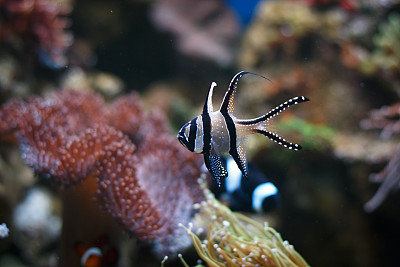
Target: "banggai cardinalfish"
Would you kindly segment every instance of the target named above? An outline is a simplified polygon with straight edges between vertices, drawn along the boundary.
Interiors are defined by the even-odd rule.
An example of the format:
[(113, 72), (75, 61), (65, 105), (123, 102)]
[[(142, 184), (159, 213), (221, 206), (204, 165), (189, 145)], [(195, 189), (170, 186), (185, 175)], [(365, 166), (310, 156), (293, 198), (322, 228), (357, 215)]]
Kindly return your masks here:
[(213, 90), (216, 85), (215, 81), (212, 83), (205, 102), (202, 114), (196, 117), (184, 125), (180, 130), (177, 136), (178, 140), (190, 151), (204, 154), (205, 165), (220, 186), (220, 179), (229, 176), (221, 161), (221, 155), (227, 152), (231, 155), (245, 178), (248, 176), (247, 172), (245, 152), (243, 148), (243, 141), (246, 136), (256, 133), (261, 134), (267, 137), (271, 140), (290, 149), (297, 150), (301, 149), (300, 145), (289, 142), (275, 133), (268, 131), (267, 127), (270, 119), (276, 116), (281, 112), (293, 105), (310, 100), (303, 96), (292, 98), (276, 107), (264, 115), (254, 119), (247, 120), (239, 119), (233, 116), (234, 106), (233, 102), (237, 87), (238, 81), (244, 74), (252, 74), (270, 80), (267, 78), (257, 74), (245, 71), (241, 71), (232, 78), (219, 110), (213, 112), (212, 100)]

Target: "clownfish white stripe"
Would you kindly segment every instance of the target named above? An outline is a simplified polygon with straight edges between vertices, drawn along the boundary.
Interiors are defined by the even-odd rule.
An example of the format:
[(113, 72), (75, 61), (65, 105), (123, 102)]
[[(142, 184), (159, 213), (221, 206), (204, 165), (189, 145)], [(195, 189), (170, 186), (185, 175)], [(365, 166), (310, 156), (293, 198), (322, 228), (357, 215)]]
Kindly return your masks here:
[(88, 249), (87, 249), (83, 255), (82, 254), (81, 261), (81, 266), (86, 266), (86, 261), (92, 256), (96, 256), (101, 257), (102, 255), (101, 249), (97, 247), (92, 247)]
[(258, 185), (253, 192), (252, 197), (252, 206), (254, 210), (260, 213), (263, 211), (263, 202), (266, 198), (270, 196), (278, 194), (278, 190), (272, 183), (268, 182)]

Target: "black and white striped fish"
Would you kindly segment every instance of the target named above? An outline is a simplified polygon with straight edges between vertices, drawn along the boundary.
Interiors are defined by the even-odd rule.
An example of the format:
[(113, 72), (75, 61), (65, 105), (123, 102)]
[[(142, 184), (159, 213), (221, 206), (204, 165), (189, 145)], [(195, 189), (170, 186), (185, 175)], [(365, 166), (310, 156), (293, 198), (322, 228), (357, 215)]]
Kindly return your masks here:
[(267, 129), (269, 120), (276, 116), (281, 112), (293, 105), (304, 102), (309, 101), (306, 97), (295, 97), (281, 104), (264, 115), (254, 119), (246, 120), (239, 119), (233, 116), (234, 106), (233, 102), (237, 87), (238, 80), (245, 74), (252, 74), (269, 80), (268, 78), (251, 72), (241, 71), (234, 76), (231, 81), (222, 103), (218, 111), (213, 111), (212, 98), (214, 88), (216, 83), (212, 83), (203, 108), (203, 113), (185, 124), (180, 130), (177, 136), (178, 140), (190, 151), (204, 154), (205, 165), (220, 186), (220, 178), (226, 178), (228, 174), (221, 161), (221, 155), (224, 153), (229, 153), (235, 161), (244, 177), (247, 178), (247, 172), (245, 152), (243, 146), (243, 141), (246, 136), (256, 133), (262, 134), (273, 141), (290, 149), (297, 150), (301, 149), (300, 145), (289, 142), (275, 133), (271, 132)]

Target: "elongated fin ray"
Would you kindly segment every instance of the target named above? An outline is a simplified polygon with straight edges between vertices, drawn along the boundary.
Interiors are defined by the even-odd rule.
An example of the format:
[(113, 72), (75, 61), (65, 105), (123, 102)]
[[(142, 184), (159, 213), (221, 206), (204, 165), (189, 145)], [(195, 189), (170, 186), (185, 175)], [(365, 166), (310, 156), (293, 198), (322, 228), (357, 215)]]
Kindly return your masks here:
[(219, 187), (221, 186), (221, 178), (226, 178), (228, 175), (228, 173), (224, 167), (220, 156), (213, 154), (207, 154), (209, 153), (205, 154), (204, 155), (205, 164), (207, 168), (217, 182)]
[(301, 150), (302, 148), (300, 145), (293, 143), (287, 141), (287, 140), (276, 134), (271, 132), (258, 129), (255, 129), (254, 131), (267, 137), (271, 140), (281, 145), (290, 149), (297, 150)]
[(300, 103), (309, 101), (309, 99), (303, 96), (299, 96), (301, 97), (294, 97), (274, 108), (264, 115), (254, 119), (248, 120), (238, 120), (237, 123), (243, 125), (251, 125), (264, 121), (268, 120), (276, 116), (281, 112), (292, 106)]
[(206, 101), (203, 108), (203, 114), (208, 113), (214, 112), (213, 111), (212, 98), (213, 94), (213, 90), (215, 86), (217, 86), (218, 85), (214, 82), (213, 81), (210, 87), (209, 91), (207, 95)]
[(234, 103), (233, 105), (234, 98), (237, 88), (237, 84), (240, 78), (246, 74), (250, 74), (261, 77), (268, 80), (268, 81), (272, 81), (271, 80), (261, 75), (254, 73), (245, 71), (241, 71), (235, 75), (232, 79), (229, 85), (228, 90), (225, 95), (221, 105), (220, 110), (222, 113), (226, 112), (232, 114), (234, 110)]

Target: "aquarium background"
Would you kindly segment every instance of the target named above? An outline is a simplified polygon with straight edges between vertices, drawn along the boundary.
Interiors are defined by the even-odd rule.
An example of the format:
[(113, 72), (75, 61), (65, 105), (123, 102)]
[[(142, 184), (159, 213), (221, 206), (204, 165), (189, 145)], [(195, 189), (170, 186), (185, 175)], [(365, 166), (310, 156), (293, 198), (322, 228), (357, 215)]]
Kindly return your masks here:
[[(181, 151), (175, 136), (180, 127), (201, 112), (211, 81), (219, 84), (214, 90), (214, 109), (219, 106), (232, 76), (240, 70), (251, 71), (270, 78), (271, 82), (255, 76), (245, 76), (239, 82), (235, 113), (238, 118), (254, 118), (294, 96), (306, 96), (311, 100), (285, 112), (271, 123), (271, 129), (304, 148), (300, 151), (290, 151), (260, 136), (249, 137), (246, 145), (248, 160), (276, 185), (280, 194), (280, 205), (272, 212), (265, 214), (245, 213), (258, 221), (268, 221), (304, 258), (311, 266), (399, 266), (398, 243), (400, 239), (399, 193), (400, 175), (400, 2), (395, 0), (283, 0), (279, 1), (157, 0), (0, 0), (0, 209), (0, 224), (5, 222), (9, 232), (0, 239), (0, 266), (79, 266), (83, 251), (91, 247), (101, 247), (103, 256), (93, 266), (160, 266), (163, 254), (181, 254), (190, 266), (195, 266), (199, 257), (181, 233), (148, 232), (130, 220), (135, 216), (124, 210), (125, 202), (110, 199), (130, 184), (137, 183), (143, 187), (135, 194), (149, 198), (151, 208), (165, 211), (167, 219), (148, 214), (141, 202), (138, 213), (151, 217), (145, 224), (179, 223), (188, 224), (192, 216), (182, 201), (191, 204), (203, 199), (195, 181), (199, 175), (202, 158)], [(114, 158), (102, 158), (102, 166), (117, 165), (119, 158), (128, 157), (127, 164), (140, 179), (117, 185), (110, 194), (106, 166), (84, 174), (85, 179), (74, 179), (76, 170), (65, 167), (65, 180), (59, 180), (57, 166), (44, 167), (34, 155), (44, 155), (57, 146), (41, 138), (48, 133), (56, 134), (62, 125), (67, 133), (59, 139), (85, 132), (84, 138), (76, 142), (82, 145), (102, 139), (104, 150), (116, 153)], [(59, 110), (38, 116), (44, 120), (39, 122), (29, 119), (53, 101), (59, 106)], [(183, 266), (180, 259), (172, 256), (164, 266)], [(172, 192), (162, 204), (154, 200), (166, 191)], [(75, 165), (74, 149), (66, 156), (71, 156), (70, 166)], [(101, 125), (96, 134), (85, 131)], [(46, 130), (34, 130), (49, 121)], [(89, 157), (81, 164), (91, 167)], [(120, 167), (118, 175), (128, 175)], [(155, 238), (156, 244), (146, 242)]]

